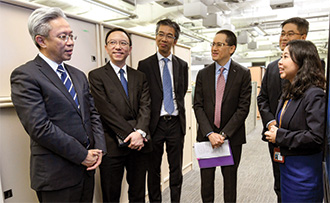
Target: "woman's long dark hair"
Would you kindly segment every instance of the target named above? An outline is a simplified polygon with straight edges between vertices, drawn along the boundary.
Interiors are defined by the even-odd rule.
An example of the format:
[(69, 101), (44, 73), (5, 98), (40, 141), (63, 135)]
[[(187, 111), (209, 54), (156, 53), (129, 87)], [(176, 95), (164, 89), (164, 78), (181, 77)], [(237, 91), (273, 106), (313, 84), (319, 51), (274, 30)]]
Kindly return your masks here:
[(291, 40), (287, 45), (289, 50), (290, 56), (294, 63), (298, 65), (298, 69), (297, 74), (291, 83), (288, 82), (284, 88), (283, 95), (283, 99), (296, 99), (301, 98), (306, 90), (312, 86), (321, 87), (319, 88), (325, 89), (326, 85), (325, 72), (318, 54), (317, 49), (313, 43), (309, 41), (301, 40)]

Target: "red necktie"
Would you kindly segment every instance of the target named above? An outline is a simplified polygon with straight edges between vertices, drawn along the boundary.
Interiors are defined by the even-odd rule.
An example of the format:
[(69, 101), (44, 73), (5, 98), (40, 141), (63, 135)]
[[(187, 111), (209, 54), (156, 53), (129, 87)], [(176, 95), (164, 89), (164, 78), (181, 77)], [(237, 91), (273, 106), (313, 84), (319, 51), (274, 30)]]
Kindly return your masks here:
[(224, 68), (225, 67), (221, 67), (220, 70), (220, 75), (218, 76), (216, 88), (216, 93), (215, 110), (214, 125), (218, 128), (220, 128), (221, 114), (221, 109), (222, 101), (225, 85), (225, 79), (223, 74)]

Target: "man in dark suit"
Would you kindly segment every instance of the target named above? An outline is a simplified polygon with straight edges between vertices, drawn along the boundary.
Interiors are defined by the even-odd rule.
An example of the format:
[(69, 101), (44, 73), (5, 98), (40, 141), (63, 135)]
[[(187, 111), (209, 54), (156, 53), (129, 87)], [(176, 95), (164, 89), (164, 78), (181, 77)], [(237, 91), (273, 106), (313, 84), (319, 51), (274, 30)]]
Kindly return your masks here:
[(150, 112), (150, 102), (149, 89), (145, 75), (141, 72), (133, 69), (125, 64), (126, 59), (131, 52), (132, 46), (131, 38), (125, 30), (118, 28), (114, 28), (107, 33), (105, 40), (105, 48), (111, 60), (104, 66), (94, 70), (89, 73), (89, 79), (91, 86), (91, 92), (95, 100), (96, 107), (100, 114), (103, 123), (108, 154), (103, 158), (103, 162), (100, 166), (102, 193), (104, 202), (120, 202), (122, 180), (125, 167), (127, 172), (127, 180), (129, 187), (128, 194), (130, 202), (145, 202), (145, 187), (146, 173), (148, 162), (148, 154), (151, 150), (151, 146), (146, 138), (149, 132)]
[(185, 118), (184, 98), (188, 87), (188, 66), (186, 62), (171, 53), (171, 48), (176, 44), (179, 37), (180, 28), (178, 24), (168, 19), (158, 21), (156, 29), (156, 41), (158, 48), (157, 53), (139, 62), (138, 69), (146, 74), (148, 82), (150, 86), (151, 104), (151, 116), (150, 129), (152, 138), (153, 150), (150, 159), (150, 166), (148, 170), (148, 189), (150, 202), (161, 202), (160, 171), (164, 147), (165, 142), (170, 171), (170, 180), (171, 202), (180, 202), (182, 179), (182, 166), (184, 138), (186, 125)]
[[(245, 120), (249, 112), (251, 93), (251, 78), (249, 69), (240, 65), (231, 59), (231, 56), (235, 51), (237, 44), (237, 39), (234, 33), (228, 30), (222, 30), (217, 32), (211, 45), (212, 49), (212, 59), (216, 62), (199, 71), (196, 81), (194, 104), (194, 109), (197, 121), (199, 125), (197, 135), (197, 142), (210, 141), (213, 148), (221, 147), (225, 139), (229, 140), (230, 145), (234, 161), (234, 165), (226, 166), (221, 167), (224, 183), (224, 202), (236, 202), (237, 175), (237, 171), (240, 161), (242, 149), (242, 145), (246, 143), (245, 126)], [(214, 202), (214, 191), (215, 167), (211, 168), (204, 168), (200, 169), (201, 175), (201, 192), (203, 202)], [(222, 99), (218, 97), (219, 89), (224, 86)], [(221, 80), (223, 81), (223, 85), (218, 85)], [(219, 106), (221, 108), (216, 110)]]
[[(273, 160), (274, 152), (274, 147), (277, 147), (277, 145), (268, 141), (265, 137), (265, 132), (271, 129), (272, 126), (276, 125), (276, 120), (275, 115), (279, 100), (282, 93), (282, 86), (286, 81), (280, 78), (278, 66), (279, 58), (268, 65), (262, 81), (261, 89), (259, 94), (257, 98), (259, 111), (261, 116), (264, 127), (262, 133), (262, 140), (268, 142), (268, 146), (270, 155), (272, 161), (274, 180), (274, 189), (277, 196), (278, 202), (281, 202), (280, 182), (280, 178), (279, 163)], [(299, 39), (305, 40), (307, 36), (309, 25), (308, 21), (304, 19), (298, 17), (294, 17), (286, 20), (281, 25), (282, 29), (279, 41), (279, 45), (281, 50), (283, 51), (289, 41)]]
[(71, 59), (75, 38), (64, 14), (59, 8), (42, 8), (34, 11), (29, 18), (28, 23), (30, 34), (39, 49), (39, 53), (35, 59), (19, 67), (12, 72), (11, 81), (12, 100), (20, 120), (31, 139), (31, 157), (30, 164), (31, 186), (36, 192), (40, 202), (92, 202), (94, 189), (94, 170), (102, 161), (102, 152), (106, 152), (105, 142), (100, 118), (95, 108), (93, 99), (89, 92), (89, 87), (87, 79), (83, 72), (62, 62)]

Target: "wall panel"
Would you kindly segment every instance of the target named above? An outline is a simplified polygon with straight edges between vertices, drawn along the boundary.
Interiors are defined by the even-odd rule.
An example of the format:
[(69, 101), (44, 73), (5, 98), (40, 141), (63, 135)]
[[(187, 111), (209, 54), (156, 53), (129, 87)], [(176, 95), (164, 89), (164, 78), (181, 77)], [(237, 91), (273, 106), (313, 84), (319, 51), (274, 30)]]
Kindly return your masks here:
[(133, 43), (131, 57), (132, 57), (131, 62), (132, 60), (132, 66), (133, 68), (137, 68), (138, 66), (138, 62), (156, 53), (156, 44), (155, 39), (149, 38), (148, 38), (134, 34), (131, 35), (132, 41), (132, 45)]
[(29, 34), (27, 26), (27, 22), (28, 18), (32, 11), (31, 9), (28, 9), (11, 5), (6, 3), (0, 2), (0, 14), (1, 12), (0, 23), (1, 27), (0, 32), (0, 86), (0, 96), (10, 96), (10, 75), (13, 70), (20, 65), (25, 63), (29, 60), (34, 58), (38, 52), (38, 50), (34, 44)]

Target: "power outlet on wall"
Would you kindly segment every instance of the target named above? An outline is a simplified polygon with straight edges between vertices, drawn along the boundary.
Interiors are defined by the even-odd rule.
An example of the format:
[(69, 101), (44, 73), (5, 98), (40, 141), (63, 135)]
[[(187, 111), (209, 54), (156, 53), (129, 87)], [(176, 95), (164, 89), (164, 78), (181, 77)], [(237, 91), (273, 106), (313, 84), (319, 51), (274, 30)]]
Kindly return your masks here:
[(13, 197), (12, 189), (9, 190), (5, 191), (4, 192), (4, 199), (9, 199), (7, 198)]

